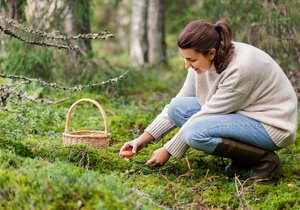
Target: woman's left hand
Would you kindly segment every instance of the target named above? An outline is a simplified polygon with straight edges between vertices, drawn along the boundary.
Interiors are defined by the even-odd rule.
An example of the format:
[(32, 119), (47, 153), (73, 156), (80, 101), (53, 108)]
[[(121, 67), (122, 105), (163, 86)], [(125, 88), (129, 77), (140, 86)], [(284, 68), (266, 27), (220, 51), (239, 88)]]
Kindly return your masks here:
[(160, 148), (154, 151), (151, 158), (145, 163), (146, 166), (151, 167), (159, 166), (163, 165), (167, 162), (171, 155), (170, 154), (163, 146), (162, 148)]

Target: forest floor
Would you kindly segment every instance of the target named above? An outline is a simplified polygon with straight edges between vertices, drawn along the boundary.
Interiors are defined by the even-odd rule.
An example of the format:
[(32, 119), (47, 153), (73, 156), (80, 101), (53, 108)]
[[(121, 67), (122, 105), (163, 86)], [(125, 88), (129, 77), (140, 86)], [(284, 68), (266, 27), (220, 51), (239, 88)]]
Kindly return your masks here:
[[(184, 158), (179, 160), (173, 158), (163, 167), (151, 169), (140, 163), (148, 160), (155, 149), (160, 147), (175, 134), (176, 130), (167, 135), (158, 143), (149, 145), (128, 161), (118, 156), (119, 149), (124, 143), (137, 137), (161, 110), (170, 99), (168, 94), (153, 92), (144, 97), (138, 94), (111, 98), (94, 93), (58, 94), (48, 95), (48, 97), (60, 98), (69, 97), (67, 101), (53, 105), (44, 105), (28, 102), (22, 107), (23, 115), (19, 115), (0, 111), (0, 209), (199, 209), (203, 208), (226, 209), (244, 208), (259, 209), (300, 209), (300, 134), (299, 127), (296, 143), (277, 152), (281, 159), (281, 167), (268, 179), (246, 179), (246, 172), (239, 175), (225, 173), (224, 168), (228, 160), (208, 155), (199, 151), (190, 149)], [(110, 146), (105, 149), (95, 149), (84, 146), (73, 146), (63, 147), (62, 133), (65, 127), (66, 114), (71, 104), (81, 98), (92, 98), (99, 102), (106, 111), (109, 122), (109, 130), (111, 134)], [(71, 127), (75, 130), (85, 129), (92, 130), (104, 130), (101, 115), (91, 104), (85, 103), (74, 110), (71, 120)], [(12, 105), (12, 109), (19, 108)]]

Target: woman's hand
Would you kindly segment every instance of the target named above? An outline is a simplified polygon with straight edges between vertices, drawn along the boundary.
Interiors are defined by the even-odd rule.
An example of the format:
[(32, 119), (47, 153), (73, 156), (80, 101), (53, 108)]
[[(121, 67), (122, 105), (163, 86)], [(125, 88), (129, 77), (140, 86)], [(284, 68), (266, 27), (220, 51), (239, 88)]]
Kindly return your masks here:
[(136, 153), (146, 145), (146, 144), (154, 139), (149, 133), (145, 132), (142, 135), (135, 139), (124, 144), (121, 148), (119, 152), (119, 154), (120, 156), (123, 151), (133, 151), (131, 152)]
[(163, 146), (162, 148), (160, 148), (154, 151), (151, 158), (147, 161), (145, 165), (151, 167), (160, 166), (165, 164), (169, 159), (171, 155), (170, 154)]
[(136, 139), (135, 139), (131, 141), (127, 142), (122, 146), (119, 153), (120, 156), (122, 152), (125, 151), (132, 151), (134, 153), (138, 152), (142, 147), (141, 140), (140, 142), (138, 138)]

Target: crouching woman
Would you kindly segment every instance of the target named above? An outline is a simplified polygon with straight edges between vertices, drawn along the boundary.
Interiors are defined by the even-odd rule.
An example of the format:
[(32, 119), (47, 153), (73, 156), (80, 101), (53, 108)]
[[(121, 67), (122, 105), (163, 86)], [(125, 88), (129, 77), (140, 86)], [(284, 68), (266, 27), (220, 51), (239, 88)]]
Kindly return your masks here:
[(281, 68), (267, 53), (253, 46), (243, 43), (233, 41), (231, 30), (226, 22), (220, 21), (215, 24), (200, 20), (196, 20), (189, 23), (181, 32), (177, 42), (179, 51), (185, 63), (185, 67), (188, 71), (187, 76), (182, 88), (179, 92), (138, 138), (124, 144), (120, 151), (130, 150), (135, 153), (151, 141), (159, 139), (176, 127), (180, 128), (177, 134), (161, 148), (156, 150), (146, 164), (151, 167), (165, 164), (171, 155), (180, 159), (189, 147), (199, 150), (212, 155), (229, 158), (231, 160), (227, 168), (244, 165), (250, 166), (250, 177), (267, 177), (280, 165), (280, 160), (275, 151), (288, 146), (295, 141), (297, 122), (297, 98), (293, 87)]

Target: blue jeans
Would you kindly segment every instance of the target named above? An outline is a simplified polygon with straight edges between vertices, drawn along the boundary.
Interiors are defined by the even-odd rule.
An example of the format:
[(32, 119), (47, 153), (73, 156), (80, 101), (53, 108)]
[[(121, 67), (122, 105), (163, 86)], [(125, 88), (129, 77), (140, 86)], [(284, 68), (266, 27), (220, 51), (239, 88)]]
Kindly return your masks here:
[[(260, 122), (240, 114), (236, 113), (232, 113), (228, 114), (220, 114), (203, 116), (195, 119), (184, 126), (182, 132), (187, 144), (191, 147), (209, 154), (213, 153), (216, 147), (222, 140), (222, 138), (226, 138), (235, 140), (261, 148), (273, 151), (279, 149), (272, 140)], [(178, 127), (182, 127), (192, 115), (201, 110), (201, 106), (195, 97), (176, 97), (178, 98), (173, 98), (168, 108), (168, 115), (172, 122)]]

